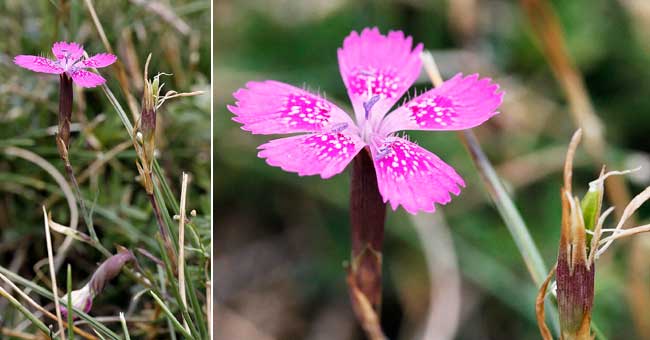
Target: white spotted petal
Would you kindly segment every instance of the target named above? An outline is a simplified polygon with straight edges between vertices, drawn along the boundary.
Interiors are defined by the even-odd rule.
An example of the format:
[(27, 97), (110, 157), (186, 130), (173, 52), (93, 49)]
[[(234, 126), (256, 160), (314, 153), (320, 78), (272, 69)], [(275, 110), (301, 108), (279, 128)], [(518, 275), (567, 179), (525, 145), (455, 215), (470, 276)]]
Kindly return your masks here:
[(491, 82), (490, 78), (479, 79), (477, 74), (463, 77), (462, 73), (446, 81), (440, 86), (430, 90), (408, 102), (388, 115), (382, 125), (382, 133), (387, 134), (398, 131), (407, 130), (462, 130), (472, 128), (483, 123), (498, 113), (496, 110), (503, 100), (503, 92), (498, 92), (499, 86)]
[(323, 179), (331, 177), (343, 171), (348, 164), (365, 145), (359, 137), (353, 134), (349, 135), (338, 132), (319, 133), (295, 136), (273, 140), (260, 146), (259, 157), (266, 159), (268, 164), (279, 167), (286, 171), (295, 172), (302, 176), (319, 174)]
[(465, 185), (463, 180), (454, 169), (432, 153), (414, 143), (398, 137), (389, 137), (376, 148), (371, 148), (373, 156), (379, 190), (385, 202), (389, 202), (394, 211), (400, 204), (409, 212), (414, 214), (420, 211), (429, 212), (435, 211), (435, 204), (445, 204), (451, 201), (450, 192), (456, 195), (460, 194), (460, 187)]
[(354, 108), (357, 122), (361, 123), (366, 120), (363, 103), (369, 101), (374, 95), (379, 97), (370, 120), (375, 124), (380, 121), (383, 117), (402, 96), (415, 81), (420, 73), (421, 67), (420, 54), (424, 45), (419, 44), (413, 48), (412, 37), (406, 37), (402, 31), (391, 31), (386, 35), (382, 35), (377, 28), (366, 28), (359, 34), (353, 31), (344, 41), (342, 47), (338, 49), (338, 59), (340, 72)]
[(303, 132), (320, 132), (342, 124), (347, 124), (351, 131), (356, 128), (348, 115), (334, 104), (319, 96), (287, 84), (275, 81), (266, 81), (262, 82), (249, 82), (246, 87), (237, 91), (233, 95), (237, 100), (236, 105), (227, 107), (235, 116), (233, 120), (242, 124), (242, 128), (255, 134), (273, 134)]

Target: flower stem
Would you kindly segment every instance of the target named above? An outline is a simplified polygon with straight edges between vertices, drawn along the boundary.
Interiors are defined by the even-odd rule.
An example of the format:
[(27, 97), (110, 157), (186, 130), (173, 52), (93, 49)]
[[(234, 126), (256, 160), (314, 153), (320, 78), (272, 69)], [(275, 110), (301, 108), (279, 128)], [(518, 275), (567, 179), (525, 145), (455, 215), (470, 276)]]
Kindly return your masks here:
[[(488, 192), (507, 227), (524, 261), (534, 283), (538, 287), (542, 285), (548, 272), (540, 253), (533, 240), (524, 221), (511, 198), (510, 198), (492, 165), (483, 151), (474, 133), (470, 130), (466, 130), (458, 134), (465, 145), (473, 160), (476, 167), (482, 178)], [(557, 322), (557, 310), (551, 305), (548, 309), (552, 326), (556, 331), (560, 328)]]
[(68, 151), (70, 142), (70, 128), (72, 111), (73, 97), (72, 79), (65, 73), (60, 76), (59, 104), (58, 127), (58, 132), (56, 138), (56, 143), (60, 156), (64, 163), (64, 167), (68, 178), (72, 185), (85, 222), (89, 231), (90, 236), (94, 240), (98, 241), (91, 218), (86, 208), (80, 188), (69, 159), (69, 155)]
[(548, 272), (541, 256), (530, 234), (526, 225), (514, 204), (507, 193), (494, 169), (481, 148), (475, 135), (471, 130), (465, 130), (460, 136), (471, 156), (477, 169), (481, 176), (490, 196), (495, 204), (514, 240), (518, 249), (522, 256), (529, 272), (536, 285), (541, 285)]
[(65, 147), (65, 150), (58, 150), (63, 158), (67, 158), (67, 150), (69, 146), (70, 136), (70, 127), (72, 111), (73, 98), (72, 79), (67, 74), (63, 73), (60, 77), (59, 105), (58, 128), (58, 133), (57, 138), (60, 139)]
[[(525, 263), (533, 281), (538, 288), (543, 284), (548, 271), (540, 253), (532, 238), (524, 221), (514, 203), (503, 186), (494, 168), (485, 154), (472, 130), (465, 130), (457, 134), (472, 157), (474, 165), (477, 169), (490, 196), (506, 225)], [(434, 86), (440, 86), (443, 80), (435, 62), (430, 53), (426, 52), (422, 54), (423, 65)], [(559, 326), (557, 322), (557, 309), (552, 305), (547, 308), (554, 331), (559, 331)]]
[(87, 209), (77, 180), (72, 167), (68, 159), (64, 159), (64, 167), (68, 178), (71, 183), (81, 210), (82, 214), (90, 235), (90, 237), (98, 243), (100, 243), (90, 216)]
[(351, 263), (348, 275), (348, 281), (354, 311), (362, 326), (371, 339), (384, 339), (379, 323), (379, 318), (381, 306), (382, 284), (382, 246), (383, 242), (386, 207), (379, 193), (374, 166), (368, 149), (363, 149), (353, 160), (350, 187), (350, 215), (352, 244)]
[(156, 218), (161, 236), (166, 250), (175, 271), (177, 269), (175, 266), (177, 260), (175, 254), (171, 240), (169, 234), (162, 218), (162, 214), (159, 207), (158, 202), (155, 197), (154, 193), (148, 193), (147, 196), (148, 196), (152, 206), (152, 209)]

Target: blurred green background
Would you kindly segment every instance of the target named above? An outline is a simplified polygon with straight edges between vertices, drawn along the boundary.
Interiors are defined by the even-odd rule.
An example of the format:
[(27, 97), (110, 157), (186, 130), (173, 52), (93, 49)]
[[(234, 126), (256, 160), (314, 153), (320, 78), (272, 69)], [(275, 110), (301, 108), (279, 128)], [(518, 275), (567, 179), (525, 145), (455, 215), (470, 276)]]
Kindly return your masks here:
[[(0, 265), (49, 288), (49, 273), (40, 260), (47, 257), (44, 238), (42, 204), (51, 212), (55, 221), (69, 225), (69, 209), (61, 189), (47, 172), (26, 160), (9, 154), (7, 147), (18, 147), (37, 154), (60, 172), (64, 173), (54, 140), (57, 122), (59, 82), (56, 75), (39, 74), (17, 67), (12, 60), (18, 53), (52, 57), (51, 47), (54, 42), (63, 40), (79, 42), (90, 55), (106, 52), (84, 0), (38, 1), (1, 0), (0, 5), (0, 195)], [(189, 172), (191, 177), (188, 194), (188, 210), (196, 209), (198, 215), (193, 219), (206, 245), (210, 240), (210, 175), (210, 66), (211, 62), (210, 1), (152, 1), (92, 1), (109, 43), (125, 68), (130, 93), (139, 107), (142, 94), (143, 70), (147, 54), (152, 54), (149, 76), (162, 72), (174, 75), (160, 77), (165, 86), (162, 93), (173, 89), (180, 92), (207, 91), (201, 96), (169, 100), (158, 112), (157, 157), (175, 196), (180, 198), (181, 172)], [(154, 236), (158, 229), (147, 195), (136, 179), (135, 153), (128, 133), (101, 88), (79, 90), (75, 87), (70, 158), (88, 207), (94, 206), (93, 217), (95, 228), (104, 246), (114, 252), (117, 243), (133, 250), (141, 247), (157, 255), (158, 251)], [(151, 303), (140, 304), (131, 297), (141, 288), (123, 274), (94, 302), (93, 315), (117, 315), (118, 310), (126, 312), (128, 318), (153, 317)], [(77, 288), (84, 284), (103, 258), (98, 251), (76, 241), (65, 259), (73, 268), (73, 286)], [(133, 122), (115, 67), (98, 70)], [(21, 319), (19, 313), (0, 298), (0, 322), (4, 328), (13, 328)], [(195, 268), (196, 256), (189, 250), (188, 262), (192, 275), (198, 277), (201, 296), (205, 295), (202, 268)], [(148, 338), (157, 334), (155, 328), (146, 323), (131, 329), (131, 337)], [(59, 273), (59, 287), (65, 286), (65, 265)], [(63, 238), (54, 233), (55, 252)], [(80, 213), (78, 229), (87, 232)], [(119, 324), (109, 323), (110, 327), (120, 328)]]
[[(568, 142), (575, 128), (564, 93), (555, 78), (519, 1), (450, 1), (353, 1), (223, 0), (215, 3), (215, 106), (214, 115), (215, 161), (215, 333), (218, 339), (363, 339), (348, 302), (343, 262), (349, 258), (348, 171), (328, 180), (288, 173), (268, 165), (256, 156), (256, 146), (278, 136), (254, 136), (240, 129), (225, 106), (234, 103), (232, 93), (248, 81), (272, 79), (326, 93), (328, 99), (352, 113), (338, 69), (336, 51), (350, 31), (376, 26), (383, 32), (400, 29), (432, 51), (444, 78), (460, 72), (492, 77), (507, 92), (498, 117), (474, 130), (519, 208), (548, 267), (555, 262), (559, 237), (561, 168)], [(402, 210), (388, 212), (384, 254), (384, 300), (382, 324), (390, 339), (411, 339), (433, 334), (442, 339), (539, 339), (534, 310), (535, 288), (511, 237), (489, 198), (468, 154), (455, 133), (409, 132), (410, 137), (456, 168), (468, 184), (460, 196), (431, 216), (419, 216), (416, 220)], [(645, 167), (624, 181), (633, 195), (650, 183), (649, 136), (650, 124), (650, 5), (646, 0), (559, 0), (550, 2), (561, 22), (569, 53), (583, 77), (597, 114), (603, 123), (610, 169)], [(647, 280), (640, 291), (631, 288), (630, 278), (643, 276), (649, 267), (647, 237), (640, 237), (634, 247), (628, 240), (618, 243), (598, 262), (594, 319), (609, 339), (633, 339), (648, 336), (646, 310), (634, 310), (627, 301), (643, 299), (650, 290)], [(597, 177), (600, 167), (580, 149), (574, 177), (574, 194), (583, 196), (589, 182)], [(432, 86), (423, 74), (415, 87), (419, 92)], [(647, 221), (650, 210), (647, 206), (636, 215), (639, 222)], [(640, 263), (633, 264), (633, 252), (637, 252)], [(606, 227), (616, 223), (612, 217)]]

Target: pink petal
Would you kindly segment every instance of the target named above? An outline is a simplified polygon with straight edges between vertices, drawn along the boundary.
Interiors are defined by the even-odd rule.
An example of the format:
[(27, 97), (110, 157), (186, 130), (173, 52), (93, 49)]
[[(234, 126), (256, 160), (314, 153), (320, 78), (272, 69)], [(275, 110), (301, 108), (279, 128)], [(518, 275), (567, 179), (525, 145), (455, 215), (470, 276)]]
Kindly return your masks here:
[(103, 77), (99, 75), (82, 69), (78, 69), (70, 74), (71, 77), (76, 84), (82, 87), (91, 88), (102, 84), (106, 81)]
[(262, 82), (248, 82), (246, 88), (240, 89), (233, 94), (237, 101), (235, 106), (228, 106), (229, 110), (236, 116), (233, 120), (243, 124), (242, 128), (255, 134), (269, 134), (303, 132), (322, 132), (342, 126), (348, 127), (352, 130), (356, 128), (350, 117), (338, 107), (325, 99), (316, 95), (284, 83), (269, 80)]
[(107, 53), (100, 53), (89, 58), (81, 61), (77, 63), (76, 67), (81, 67), (100, 68), (108, 66), (114, 63), (118, 59), (115, 55)]
[(374, 106), (371, 112), (372, 120), (381, 119), (400, 98), (414, 82), (420, 73), (421, 65), (420, 54), (423, 47), (420, 43), (412, 50), (412, 37), (405, 37), (401, 31), (390, 31), (387, 36), (382, 35), (377, 28), (370, 29), (365, 28), (360, 35), (356, 32), (352, 32), (343, 42), (343, 47), (338, 49), (339, 68), (355, 110), (357, 121), (364, 121), (365, 117), (364, 102), (368, 102), (373, 96), (379, 96), (379, 100)]
[(83, 55), (84, 51), (83, 47), (79, 44), (75, 42), (66, 42), (62, 41), (54, 43), (52, 47), (52, 51), (55, 57), (60, 60), (63, 59), (68, 59), (75, 60), (80, 59)]
[(450, 192), (456, 195), (460, 194), (460, 187), (465, 185), (463, 180), (452, 167), (440, 160), (436, 155), (417, 145), (404, 139), (396, 137), (389, 137), (377, 148), (372, 149), (379, 190), (385, 202), (389, 201), (394, 211), (401, 204), (410, 214), (415, 214), (421, 211), (428, 212), (435, 212), (435, 203), (445, 204), (451, 201)]
[(298, 173), (300, 176), (320, 174), (323, 179), (328, 178), (342, 172), (355, 155), (363, 148), (364, 144), (357, 136), (338, 133), (317, 133), (290, 137), (273, 140), (259, 147), (260, 151), (258, 156), (265, 159), (269, 165), (280, 167), (286, 171)]
[(43, 57), (28, 55), (19, 55), (14, 58), (14, 63), (19, 66), (33, 71), (38, 72), (54, 74), (60, 74), (64, 72), (64, 69), (57, 64), (57, 62)]
[(451, 79), (444, 82), (441, 86), (428, 91), (412, 100), (388, 115), (381, 131), (387, 134), (402, 130), (462, 130), (476, 127), (498, 113), (496, 110), (503, 100), (503, 92), (498, 92), (499, 86), (491, 82), (490, 78), (479, 79), (477, 74), (464, 77), (459, 73)]

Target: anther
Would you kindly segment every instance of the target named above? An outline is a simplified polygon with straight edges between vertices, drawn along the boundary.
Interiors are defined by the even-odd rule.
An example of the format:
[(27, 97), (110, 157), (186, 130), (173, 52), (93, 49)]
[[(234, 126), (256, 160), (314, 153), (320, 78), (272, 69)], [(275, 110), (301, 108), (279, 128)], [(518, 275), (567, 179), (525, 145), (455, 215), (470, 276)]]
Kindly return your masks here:
[(391, 149), (390, 145), (384, 145), (379, 148), (378, 147), (378, 152), (376, 156), (375, 155), (375, 160), (377, 160), (381, 159), (386, 156), (390, 153)]
[(348, 125), (349, 124), (344, 122), (342, 123), (337, 123), (332, 125), (330, 129), (329, 128), (330, 133), (337, 133), (341, 132), (346, 129), (347, 129)]
[(368, 119), (370, 111), (380, 98), (380, 96), (378, 95), (374, 95), (376, 96), (371, 97), (369, 101), (363, 103), (363, 105), (365, 112), (365, 118)]

